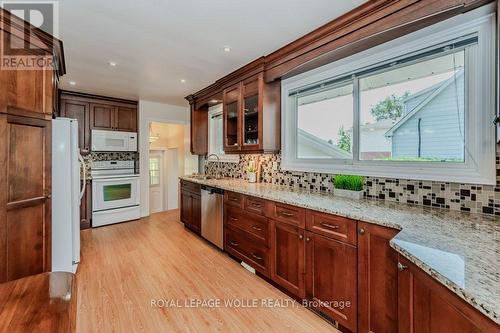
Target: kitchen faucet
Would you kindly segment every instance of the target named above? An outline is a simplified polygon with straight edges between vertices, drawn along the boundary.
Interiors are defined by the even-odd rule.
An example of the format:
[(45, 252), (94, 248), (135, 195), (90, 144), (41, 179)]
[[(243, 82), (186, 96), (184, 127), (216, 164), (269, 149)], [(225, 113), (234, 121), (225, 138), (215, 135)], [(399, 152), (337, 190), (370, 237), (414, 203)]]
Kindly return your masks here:
[(217, 167), (218, 169), (216, 173), (215, 172), (215, 177), (216, 179), (220, 179), (223, 178), (221, 172), (220, 157), (216, 154), (213, 153), (207, 156), (207, 164), (210, 158), (210, 157), (215, 156), (213, 157), (217, 158)]

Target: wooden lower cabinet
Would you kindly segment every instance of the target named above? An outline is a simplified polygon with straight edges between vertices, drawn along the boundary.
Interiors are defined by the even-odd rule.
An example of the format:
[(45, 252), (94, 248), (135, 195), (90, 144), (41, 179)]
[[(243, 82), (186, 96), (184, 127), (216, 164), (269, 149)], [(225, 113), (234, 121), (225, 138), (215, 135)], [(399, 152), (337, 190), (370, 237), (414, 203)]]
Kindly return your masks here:
[(281, 222), (271, 220), (271, 279), (294, 295), (300, 298), (305, 298), (305, 231), (296, 226)]
[[(497, 325), (429, 275), (399, 255), (389, 244), (399, 231), (394, 229), (252, 197), (226, 190), (224, 201), (224, 250), (250, 266), (311, 308), (328, 318), (337, 321), (342, 332), (377, 333), (472, 333), (500, 332)], [(188, 228), (196, 231), (200, 228), (195, 226), (199, 219), (199, 184), (181, 182), (181, 219)]]
[(306, 232), (306, 296), (309, 302), (309, 306), (324, 314), (336, 320), (339, 324), (353, 332), (357, 332), (357, 254), (356, 247), (310, 232)]
[(248, 233), (233, 227), (225, 228), (224, 237), (225, 241), (224, 248), (227, 252), (241, 260), (266, 277), (269, 277), (269, 250), (266, 244)]
[(401, 256), (399, 256), (398, 287), (398, 332), (405, 333), (487, 333), (500, 332), (500, 327), (490, 320), (419, 268)]
[(0, 281), (3, 282), (51, 270), (51, 140), (51, 121), (47, 120), (3, 114), (0, 117), (0, 137), (2, 144), (0, 150), (1, 171), (0, 184)]
[(192, 217), (191, 222), (189, 227), (194, 231), (199, 234), (201, 234), (201, 195), (193, 195), (191, 199), (192, 199)]
[(193, 231), (198, 234), (201, 234), (201, 196), (198, 186), (198, 191), (196, 194), (196, 189), (189, 188), (188, 191), (181, 181), (180, 204), (180, 217), (185, 226)]
[(80, 229), (87, 229), (91, 227), (92, 209), (91, 202), (92, 204), (92, 193), (91, 180), (87, 180), (85, 185), (85, 191), (84, 195), (81, 200), (80, 207)]
[(397, 253), (390, 247), (389, 242), (398, 232), (398, 230), (393, 229), (362, 222), (358, 222), (358, 332), (389, 333), (394, 333), (398, 332), (398, 310), (397, 305), (398, 299), (397, 288), (398, 284)]

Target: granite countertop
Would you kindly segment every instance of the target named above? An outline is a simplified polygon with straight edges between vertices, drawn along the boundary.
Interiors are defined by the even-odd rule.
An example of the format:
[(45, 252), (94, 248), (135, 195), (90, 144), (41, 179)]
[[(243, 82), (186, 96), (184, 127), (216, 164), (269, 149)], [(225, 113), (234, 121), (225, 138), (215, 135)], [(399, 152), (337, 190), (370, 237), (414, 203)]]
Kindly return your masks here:
[(395, 228), (401, 230), (389, 243), (399, 253), (425, 271), (460, 297), (500, 325), (500, 274), (499, 270), (500, 256), (500, 219), (493, 217), (419, 206), (414, 206), (391, 202), (362, 199), (354, 200), (336, 197), (331, 194), (316, 192), (266, 183), (252, 184), (240, 179), (205, 180), (188, 177), (179, 177), (184, 180), (284, 203), (342, 216), (375, 224)]

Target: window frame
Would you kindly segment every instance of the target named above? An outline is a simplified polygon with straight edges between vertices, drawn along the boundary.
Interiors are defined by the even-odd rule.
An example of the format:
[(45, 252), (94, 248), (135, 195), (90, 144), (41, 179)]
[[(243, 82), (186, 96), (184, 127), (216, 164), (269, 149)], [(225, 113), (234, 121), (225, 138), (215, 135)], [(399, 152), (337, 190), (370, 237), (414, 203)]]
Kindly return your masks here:
[[(222, 128), (224, 127), (223, 110), (223, 104), (218, 104), (213, 106), (209, 107), (208, 112), (208, 152), (207, 156), (210, 156), (211, 154), (215, 154), (219, 157), (221, 162), (234, 163), (238, 163), (240, 158), (239, 159), (239, 154), (225, 154), (223, 149), (224, 149), (224, 136), (223, 129), (220, 134), (214, 133), (215, 131), (213, 117), (220, 116), (222, 121)], [(220, 135), (222, 138), (222, 153), (215, 151), (215, 147), (214, 143), (212, 139), (214, 135)], [(208, 161), (212, 162), (216, 162), (217, 158), (213, 157), (208, 157)]]
[[(152, 187), (157, 187), (161, 185), (161, 172), (160, 174), (161, 168), (161, 157), (157, 156), (153, 156), (152, 158), (150, 155), (149, 160), (149, 186)], [(158, 183), (156, 184), (152, 182), (153, 178), (151, 174), (152, 170), (154, 173), (154, 171), (158, 172)], [(158, 160), (158, 169), (151, 169), (151, 160), (154, 159)]]
[[(462, 183), (495, 184), (496, 180), (495, 161), (495, 126), (491, 126), (495, 113), (495, 15), (490, 5), (447, 20), (313, 70), (283, 80), (281, 92), (282, 104), (282, 156), (281, 169), (291, 171), (349, 174), (381, 177), (458, 182)], [(466, 126), (466, 146), (465, 163), (363, 160), (359, 159), (359, 124), (360, 120), (359, 103), (359, 94), (354, 100), (352, 151), (353, 160), (325, 159), (297, 159), (297, 136), (298, 124), (296, 104), (293, 97), (289, 97), (290, 93), (302, 87), (324, 81), (342, 77), (358, 71), (377, 67), (381, 64), (421, 53), (425, 50), (471, 35), (477, 35), (478, 44), (466, 58), (465, 66), (467, 75), (465, 84), (466, 98), (465, 122)], [(353, 78), (355, 95), (358, 90), (359, 78)]]

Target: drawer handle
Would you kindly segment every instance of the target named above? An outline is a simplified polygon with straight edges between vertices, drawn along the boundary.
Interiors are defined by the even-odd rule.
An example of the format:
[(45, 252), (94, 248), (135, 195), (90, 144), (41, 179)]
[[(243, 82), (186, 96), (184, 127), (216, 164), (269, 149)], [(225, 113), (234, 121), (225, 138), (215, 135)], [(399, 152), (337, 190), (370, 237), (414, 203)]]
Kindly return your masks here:
[(286, 217), (293, 217), (294, 215), (295, 214), (284, 211), (280, 211), (278, 212), (281, 216), (282, 215)]
[(262, 207), (261, 204), (257, 203), (253, 203), (251, 204), (253, 207), (260, 208)]
[(231, 197), (230, 200), (230, 201), (237, 202), (239, 201), (238, 198)]
[(257, 231), (262, 231), (262, 228), (258, 226), (254, 226), (256, 225), (252, 226), (252, 230), (253, 229)]
[(232, 216), (230, 216), (230, 219), (234, 221), (238, 221), (238, 218), (236, 218)]
[(263, 258), (253, 253), (252, 252), (252, 257), (257, 260), (262, 260)]
[(229, 242), (232, 246), (236, 246), (236, 248), (239, 244), (236, 242), (230, 240)]
[(321, 226), (332, 229), (339, 229), (339, 226), (338, 225), (334, 225), (327, 223), (320, 223)]

